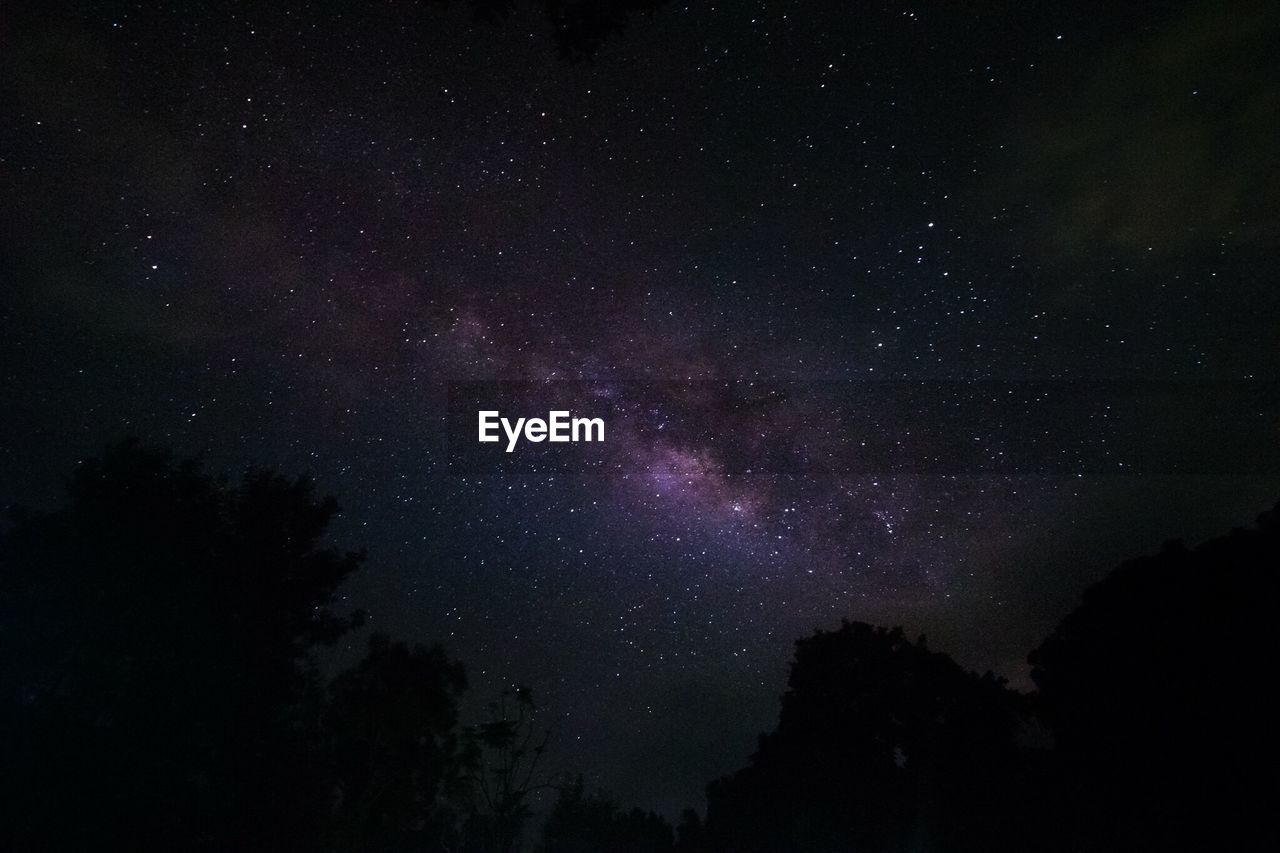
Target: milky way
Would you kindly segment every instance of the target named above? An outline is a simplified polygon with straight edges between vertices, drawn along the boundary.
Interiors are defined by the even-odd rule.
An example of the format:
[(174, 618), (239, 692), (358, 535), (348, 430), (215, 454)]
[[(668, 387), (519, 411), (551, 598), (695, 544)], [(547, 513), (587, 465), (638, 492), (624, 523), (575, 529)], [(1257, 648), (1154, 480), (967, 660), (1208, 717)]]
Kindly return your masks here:
[[(1280, 232), (1268, 104), (1280, 93), (1275, 67), (1260, 60), (1278, 21), (1264, 5), (1158, 4), (1128, 18), (1113, 8), (958, 10), (930, 5), (821, 10), (815, 4), (664, 4), (579, 64), (559, 59), (540, 12), (522, 6), (498, 23), (474, 24), (466, 9), (392, 3), (333, 14), (217, 3), (145, 12), (113, 2), (16, 17), (4, 38), (0, 190), (5, 205), (3, 499), (48, 502), (62, 473), (110, 440), (130, 433), (231, 471), (255, 462), (311, 472), (345, 507), (335, 540), (369, 547), (369, 566), (344, 592), (378, 630), (446, 647), (467, 665), (477, 706), (512, 681), (527, 682), (561, 724), (555, 760), (637, 804), (670, 812), (698, 803), (704, 782), (740, 766), (773, 720), (793, 640), (846, 618), (905, 625), (971, 667), (995, 669), (1025, 685), (1024, 654), (1109, 564), (1176, 535), (1204, 536), (1247, 521), (1276, 498), (1278, 467), (1245, 442), (1274, 424), (1275, 409), (1249, 402), (1230, 418), (1246, 438), (1227, 440), (1209, 416), (1220, 401), (1193, 390), (1276, 380), (1275, 236)], [(451, 460), (450, 389), (515, 381), (522, 415), (545, 414), (552, 402), (609, 412), (604, 445), (542, 447), (501, 466)], [(1175, 404), (1125, 413), (1135, 394), (1101, 384), (1173, 382)], [(1168, 65), (1171, 45), (1215, 61)], [(1191, 451), (1210, 454), (1184, 471), (1172, 463)], [(1132, 461), (1149, 447), (1165, 448), (1155, 463)], [(357, 636), (334, 664), (361, 653)]]

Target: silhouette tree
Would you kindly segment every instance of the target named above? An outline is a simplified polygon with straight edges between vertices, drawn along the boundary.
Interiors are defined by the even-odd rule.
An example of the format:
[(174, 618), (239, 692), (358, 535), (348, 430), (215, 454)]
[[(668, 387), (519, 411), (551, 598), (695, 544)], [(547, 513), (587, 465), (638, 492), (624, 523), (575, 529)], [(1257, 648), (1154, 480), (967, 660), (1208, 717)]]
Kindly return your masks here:
[(613, 799), (602, 793), (585, 794), (583, 780), (579, 777), (562, 789), (546, 820), (538, 853), (597, 853), (602, 850), (611, 853), (670, 853), (673, 849), (673, 833), (670, 825), (657, 814), (636, 809), (625, 813)]
[[(319, 645), (333, 642), (358, 621), (331, 611), (336, 587), (360, 565), (362, 556), (321, 547), (320, 539), (338, 507), (331, 498), (316, 498), (311, 482), (254, 470), (235, 486), (207, 475), (193, 462), (175, 463), (164, 453), (124, 442), (77, 469), (69, 482), (67, 505), (53, 512), (13, 511), (13, 525), (0, 542), (0, 761), (5, 770), (0, 797), (0, 849), (320, 850), (335, 813), (344, 827), (402, 827), (421, 815), (420, 803), (443, 779), (434, 763), (448, 756), (453, 696), (461, 687), (461, 673), (437, 652), (412, 652), (376, 639), (369, 660), (334, 684), (331, 708), (308, 654)], [(398, 751), (419, 735), (435, 741)]]
[[(325, 686), (310, 657), (359, 623), (332, 611), (335, 591), (363, 559), (320, 544), (337, 506), (306, 481), (253, 470), (234, 486), (159, 452), (127, 442), (80, 466), (69, 480), (67, 505), (53, 512), (14, 510), (0, 552), (0, 850), (171, 849), (511, 853), (520, 848), (551, 732), (527, 688), (502, 692), (484, 723), (459, 731), (456, 703), (466, 684), (463, 669), (438, 648), (411, 647), (374, 634), (364, 660)], [(686, 812), (677, 843), (663, 819), (584, 791), (581, 780), (563, 789), (544, 826), (539, 853), (752, 853), (866, 851), (1130, 850), (1271, 849), (1280, 839), (1268, 811), (1275, 778), (1277, 700), (1263, 678), (1278, 655), (1270, 624), (1280, 562), (1280, 505), (1245, 529), (1190, 550), (1175, 542), (1156, 555), (1128, 562), (1100, 582), (1030, 657), (1038, 693), (1020, 697), (991, 675), (978, 676), (895, 630), (854, 623), (798, 641), (777, 728), (763, 737), (747, 768), (708, 786), (706, 822)], [(1052, 732), (1052, 750), (1031, 748), (1025, 737), (1038, 718)]]
[(351, 851), (442, 850), (458, 844), (454, 813), (445, 803), (460, 792), (465, 769), (458, 732), (456, 700), (467, 684), (461, 665), (449, 660), (440, 648), (411, 647), (376, 634), (371, 637), (369, 654), (358, 666), (336, 677), (330, 689), (331, 700), (324, 715), (324, 731), (336, 790), (329, 844), (332, 850)]
[(527, 686), (504, 690), (488, 709), (490, 717), (486, 722), (466, 727), (463, 736), (468, 773), (465, 784), (467, 818), (464, 827), (466, 849), (480, 853), (510, 853), (520, 848), (525, 827), (532, 813), (528, 803), (530, 794), (552, 786), (540, 773), (541, 763), (553, 733), (553, 727), (539, 724), (539, 709)]
[(1046, 829), (1062, 849), (1118, 850), (1127, 849), (1198, 850), (1225, 849), (1233, 838), (1241, 849), (1271, 849), (1280, 841), (1275, 822), (1268, 817), (1277, 778), (1275, 725), (1280, 706), (1265, 679), (1277, 660), (1277, 639), (1272, 626), (1280, 561), (1280, 509), (1261, 515), (1257, 529), (1236, 531), (1191, 550), (1173, 542), (1157, 555), (1127, 562), (1089, 590), (1081, 603), (1031, 656), (1039, 710), (1055, 735), (1055, 773), (1064, 820)]
[(1005, 847), (1016, 834), (1017, 789), (1024, 774), (1016, 738), (1021, 722), (1021, 699), (994, 677), (969, 674), (944, 655), (928, 650), (923, 639), (911, 643), (900, 629), (887, 630), (860, 623), (846, 623), (838, 630), (799, 641), (777, 728), (762, 738), (748, 768), (709, 786), (706, 825), (685, 829), (702, 850), (747, 853), (771, 851), (993, 850)]
[(697, 811), (691, 808), (686, 808), (682, 812), (676, 828), (676, 842), (675, 849), (680, 853), (705, 853), (710, 850), (703, 821)]

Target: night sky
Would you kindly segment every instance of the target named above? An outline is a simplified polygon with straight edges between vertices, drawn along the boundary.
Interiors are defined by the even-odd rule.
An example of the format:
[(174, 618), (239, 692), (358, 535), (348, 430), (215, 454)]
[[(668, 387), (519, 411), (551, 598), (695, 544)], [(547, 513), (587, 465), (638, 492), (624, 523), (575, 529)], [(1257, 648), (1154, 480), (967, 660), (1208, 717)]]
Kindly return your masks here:
[[(311, 473), (345, 508), (332, 539), (370, 554), (344, 601), (369, 612), (371, 627), (409, 640), (444, 643), (467, 667), (475, 707), (512, 682), (527, 683), (559, 724), (554, 760), (633, 804), (669, 813), (700, 803), (703, 784), (744, 764), (759, 733), (773, 726), (793, 640), (845, 618), (905, 626), (965, 664), (1029, 687), (1024, 657), (1108, 567), (1178, 536), (1194, 541), (1249, 522), (1280, 495), (1275, 386), (1280, 379), (1280, 173), (1276, 159), (1280, 105), (1280, 9), (1269, 3), (988, 3), (979, 14), (954, 3), (671, 3), (638, 16), (587, 58), (566, 58), (540, 5), (519, 3), (498, 21), (478, 21), (467, 3), (245, 4), (82, 4), (73, 9), (9, 8), (0, 24), (0, 378), (0, 500), (48, 505), (74, 464), (128, 434), (233, 472), (255, 463)], [(486, 465), (449, 456), (474, 436), (447, 417), (461, 383), (517, 380), (518, 415), (545, 415), (551, 400), (608, 412), (604, 446), (546, 445)], [(364, 636), (353, 636), (332, 665), (358, 657)]]

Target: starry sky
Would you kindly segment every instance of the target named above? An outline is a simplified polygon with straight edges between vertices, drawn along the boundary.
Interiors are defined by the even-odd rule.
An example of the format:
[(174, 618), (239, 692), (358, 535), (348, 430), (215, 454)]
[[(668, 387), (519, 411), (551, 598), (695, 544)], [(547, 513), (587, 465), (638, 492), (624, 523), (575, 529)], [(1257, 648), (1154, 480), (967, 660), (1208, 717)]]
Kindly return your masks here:
[[(669, 813), (700, 804), (703, 784), (744, 764), (757, 734), (773, 726), (793, 640), (844, 618), (905, 626), (967, 665), (1029, 687), (1024, 656), (1106, 568), (1175, 536), (1196, 540), (1248, 522), (1280, 495), (1280, 288), (1280, 173), (1275, 164), (1280, 67), (1264, 58), (1280, 41), (1280, 10), (1264, 2), (1044, 3), (906, 3), (668, 2), (636, 16), (588, 58), (566, 59), (541, 5), (518, 3), (494, 20), (478, 20), (468, 3), (209, 3), (15, 5), (0, 24), (0, 378), (0, 499), (46, 505), (73, 464), (125, 434), (203, 458), (217, 471), (261, 464), (310, 473), (344, 505), (334, 541), (369, 549), (368, 566), (343, 592), (378, 631), (446, 647), (466, 664), (477, 705), (514, 681), (529, 684), (559, 725), (554, 761), (633, 804)], [(527, 417), (561, 406), (607, 419), (605, 444), (523, 447), (508, 458), (472, 454), (475, 399)], [(334, 651), (335, 668), (360, 655), (363, 636)]]

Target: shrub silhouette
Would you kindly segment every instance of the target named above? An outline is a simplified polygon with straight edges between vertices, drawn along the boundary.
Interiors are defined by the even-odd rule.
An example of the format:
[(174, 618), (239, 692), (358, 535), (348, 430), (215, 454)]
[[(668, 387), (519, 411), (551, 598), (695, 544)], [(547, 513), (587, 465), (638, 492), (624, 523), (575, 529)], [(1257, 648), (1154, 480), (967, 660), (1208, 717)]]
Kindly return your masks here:
[(579, 776), (574, 782), (563, 788), (546, 821), (538, 853), (597, 853), (602, 850), (611, 853), (670, 853), (673, 849), (674, 836), (671, 827), (657, 814), (636, 809), (624, 812), (613, 799), (602, 793), (586, 794), (582, 780)]

